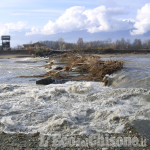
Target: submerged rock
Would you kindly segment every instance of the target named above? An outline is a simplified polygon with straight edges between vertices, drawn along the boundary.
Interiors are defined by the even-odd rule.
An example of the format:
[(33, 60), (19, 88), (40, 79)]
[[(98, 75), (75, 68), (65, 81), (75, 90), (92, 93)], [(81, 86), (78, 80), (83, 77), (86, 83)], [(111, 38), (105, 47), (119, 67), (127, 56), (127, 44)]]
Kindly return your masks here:
[(55, 80), (49, 77), (47, 78), (46, 78), (36, 81), (36, 84), (46, 85), (55, 83)]
[(120, 117), (116, 116), (114, 118), (113, 116), (113, 121), (115, 121), (119, 122), (120, 121)]
[(62, 84), (68, 81), (63, 80), (60, 80), (56, 78), (48, 77), (47, 78), (41, 79), (36, 81), (36, 84), (46, 85), (53, 84)]
[(56, 70), (61, 70), (65, 68), (59, 66), (54, 69)]
[(105, 86), (110, 86), (110, 77), (107, 73), (103, 79), (104, 85)]

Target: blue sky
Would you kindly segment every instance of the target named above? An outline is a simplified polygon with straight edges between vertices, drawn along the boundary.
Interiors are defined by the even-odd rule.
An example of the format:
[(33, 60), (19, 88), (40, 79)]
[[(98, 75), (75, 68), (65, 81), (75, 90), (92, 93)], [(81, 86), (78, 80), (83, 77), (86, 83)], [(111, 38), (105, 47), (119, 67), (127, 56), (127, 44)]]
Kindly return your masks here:
[[(76, 42), (78, 37), (83, 37), (87, 40), (101, 40), (103, 36), (104, 39), (111, 38), (113, 39), (115, 34), (118, 34), (118, 39), (121, 38), (120, 32), (124, 38), (135, 38), (140, 37), (143, 39), (149, 38), (150, 24), (150, 0), (133, 0), (135, 1), (127, 0), (93, 0), (95, 1), (87, 0), (48, 0), (0, 0), (0, 35), (4, 35), (9, 34), (12, 36), (12, 46), (20, 44), (32, 42), (36, 41), (49, 40), (57, 40), (61, 35), (64, 39), (69, 42)], [(93, 38), (95, 34), (95, 39)], [(114, 37), (117, 39), (117, 36)]]

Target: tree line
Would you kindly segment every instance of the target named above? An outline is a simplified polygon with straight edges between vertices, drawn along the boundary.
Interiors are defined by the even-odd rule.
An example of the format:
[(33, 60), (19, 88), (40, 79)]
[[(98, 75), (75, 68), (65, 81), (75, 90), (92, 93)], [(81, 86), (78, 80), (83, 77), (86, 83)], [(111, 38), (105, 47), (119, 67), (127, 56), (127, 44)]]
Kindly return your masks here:
[(150, 50), (150, 39), (148, 39), (143, 41), (140, 39), (136, 39), (132, 41), (128, 39), (127, 40), (123, 38), (119, 40), (113, 41), (110, 39), (103, 41), (105, 40), (100, 40), (94, 41), (84, 42), (83, 38), (80, 37), (77, 41), (76, 43), (71, 43), (65, 42), (63, 38), (60, 38), (56, 41), (42, 41), (40, 42), (44, 44), (49, 48), (55, 50), (88, 50), (92, 49), (101, 50), (107, 49), (122, 50)]

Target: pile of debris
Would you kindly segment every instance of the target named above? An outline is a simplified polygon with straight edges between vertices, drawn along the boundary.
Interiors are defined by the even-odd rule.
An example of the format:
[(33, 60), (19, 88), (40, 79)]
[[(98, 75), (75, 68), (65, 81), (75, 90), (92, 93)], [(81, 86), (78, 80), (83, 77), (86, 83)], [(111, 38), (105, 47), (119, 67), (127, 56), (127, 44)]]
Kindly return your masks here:
[[(65, 54), (58, 56), (51, 58), (50, 59), (50, 63), (46, 66), (51, 70), (45, 74), (45, 79), (50, 80), (50, 77), (52, 80), (50, 81), (54, 81), (54, 84), (57, 81), (62, 81), (60, 82), (67, 81), (97, 81), (102, 82), (102, 81), (106, 82), (108, 81), (103, 78), (107, 75), (109, 75), (123, 68), (123, 61), (121, 60), (109, 60), (105, 61), (100, 59), (100, 57), (96, 56), (78, 55)], [(55, 68), (52, 66), (56, 65), (56, 67)], [(57, 60), (57, 62), (54, 61)], [(53, 68), (55, 69), (50, 69)]]

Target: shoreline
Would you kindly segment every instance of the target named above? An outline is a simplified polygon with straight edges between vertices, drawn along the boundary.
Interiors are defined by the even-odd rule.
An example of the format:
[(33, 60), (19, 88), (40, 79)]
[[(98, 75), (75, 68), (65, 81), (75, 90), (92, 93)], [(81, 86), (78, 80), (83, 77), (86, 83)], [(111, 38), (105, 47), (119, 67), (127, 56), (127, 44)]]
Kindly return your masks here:
[(5, 59), (18, 58), (30, 57), (34, 57), (32, 55), (26, 54), (2, 54), (4, 55), (0, 55), (0, 59)]
[[(104, 57), (111, 57), (109, 58), (116, 56), (126, 56), (130, 55), (128, 56), (135, 55), (149, 55), (150, 53), (146, 53), (142, 52), (144, 53), (83, 53), (83, 54), (88, 56), (89, 55), (95, 56), (99, 56), (103, 58)], [(3, 59), (16, 58), (31, 57), (39, 57), (41, 56), (36, 56), (29, 54), (25, 54), (21, 53), (23, 54), (19, 53), (21, 54), (17, 53), (4, 53), (0, 54), (0, 59)], [(47, 55), (47, 57), (53, 57), (53, 55)], [(60, 54), (56, 54), (56, 57), (58, 55), (59, 57)], [(75, 54), (79, 54), (77, 53), (72, 53)], [(67, 52), (68, 51), (64, 52), (67, 53)], [(69, 51), (68, 54), (70, 53)]]
[[(27, 150), (38, 149), (48, 150), (53, 149), (69, 149), (73, 150), (80, 149), (93, 149), (97, 148), (108, 150), (128, 150), (141, 150), (146, 149), (144, 150), (149, 150), (150, 146), (150, 141), (147, 137), (149, 136), (147, 130), (146, 131), (143, 127), (144, 130), (140, 131), (136, 128), (140, 128), (139, 122), (138, 120), (136, 124), (133, 121), (133, 124), (129, 123), (130, 124), (126, 124), (125, 131), (122, 133), (110, 133), (104, 132), (86, 135), (85, 134), (81, 135), (65, 135), (59, 134), (61, 135), (45, 134), (41, 134), (40, 132), (32, 133), (11, 133), (1, 132), (0, 135), (0, 148), (4, 150), (11, 149), (17, 150), (18, 149), (23, 149)], [(143, 121), (145, 126), (149, 129), (148, 125), (149, 121), (145, 121), (143, 120), (141, 121), (141, 125)], [(117, 139), (122, 140), (124, 140), (118, 144)], [(71, 138), (72, 141), (73, 139), (75, 143), (70, 142), (69, 138)], [(119, 144), (122, 144), (121, 147)]]

